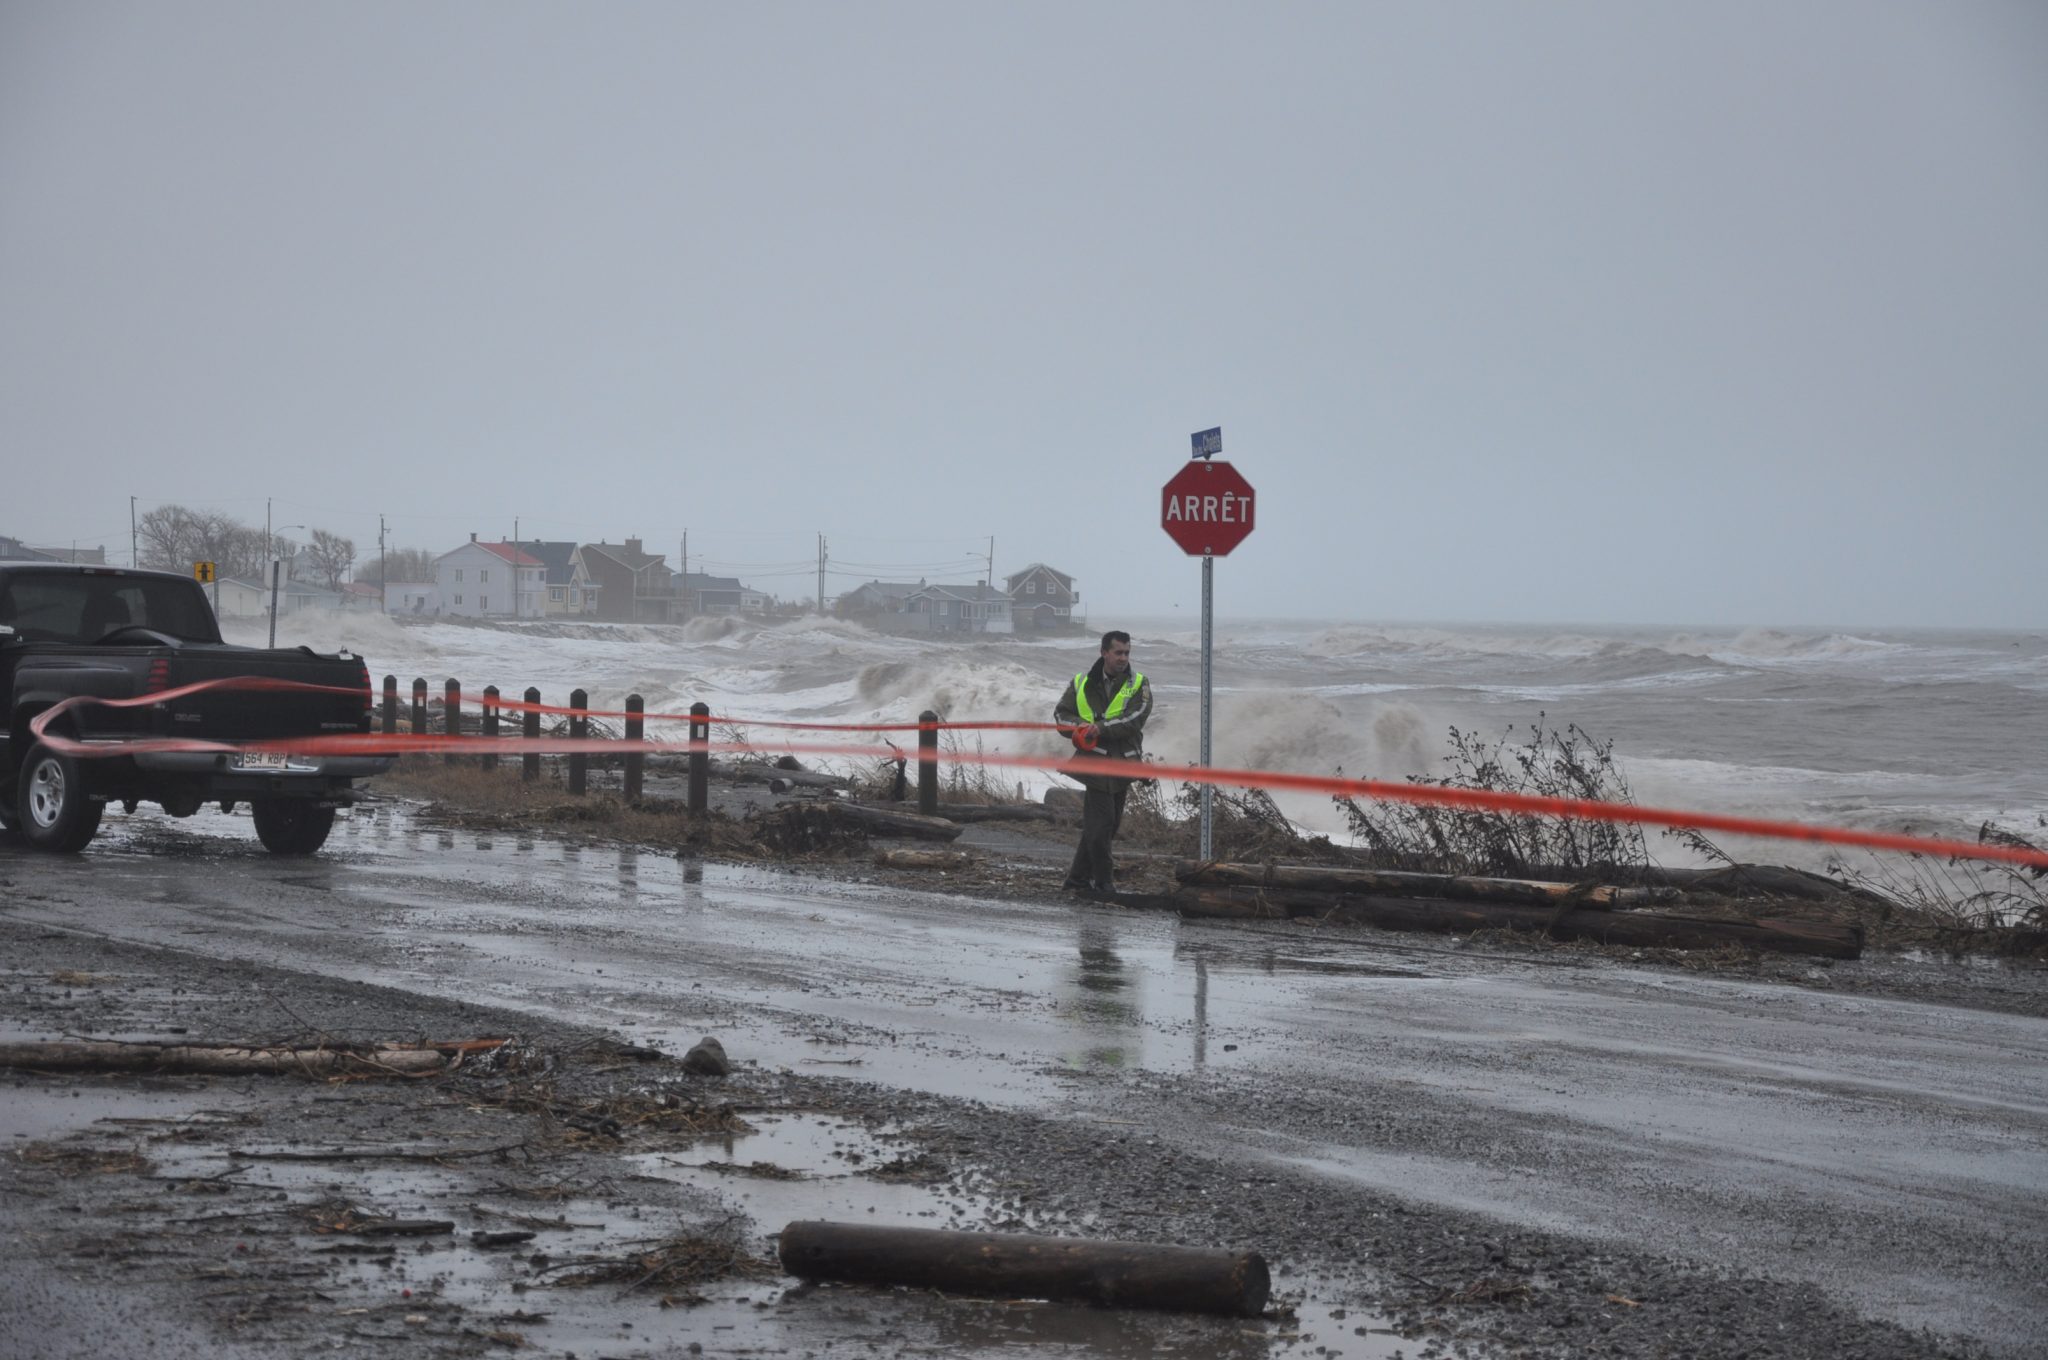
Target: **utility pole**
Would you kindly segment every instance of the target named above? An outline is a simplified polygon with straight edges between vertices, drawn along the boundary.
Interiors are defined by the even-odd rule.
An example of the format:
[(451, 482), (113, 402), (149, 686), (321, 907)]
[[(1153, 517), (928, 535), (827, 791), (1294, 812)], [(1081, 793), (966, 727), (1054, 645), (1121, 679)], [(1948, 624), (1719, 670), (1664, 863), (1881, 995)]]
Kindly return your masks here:
[(136, 510), (136, 497), (131, 494), (131, 569), (139, 568), (139, 557), (137, 545)]
[(380, 592), (380, 613), (388, 614), (388, 569), (386, 557), (386, 531), (384, 515), (380, 511), (379, 520)]
[(994, 575), (993, 570), (993, 554), (995, 542), (995, 535), (990, 535), (987, 558), (987, 574), (986, 585), (993, 590)]
[(825, 611), (824, 599), (826, 563), (826, 538), (821, 532), (818, 537), (819, 546), (818, 573), (818, 590), (817, 603), (818, 613), (822, 616)]

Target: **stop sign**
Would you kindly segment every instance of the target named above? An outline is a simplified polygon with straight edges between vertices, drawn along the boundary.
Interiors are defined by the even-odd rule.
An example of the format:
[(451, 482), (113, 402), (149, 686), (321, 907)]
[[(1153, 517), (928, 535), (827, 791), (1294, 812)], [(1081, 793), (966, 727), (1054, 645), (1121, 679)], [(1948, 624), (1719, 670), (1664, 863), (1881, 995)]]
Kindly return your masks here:
[(1162, 527), (1188, 555), (1226, 555), (1247, 537), (1254, 527), (1254, 490), (1228, 461), (1196, 461), (1191, 461), (1165, 484), (1162, 493)]

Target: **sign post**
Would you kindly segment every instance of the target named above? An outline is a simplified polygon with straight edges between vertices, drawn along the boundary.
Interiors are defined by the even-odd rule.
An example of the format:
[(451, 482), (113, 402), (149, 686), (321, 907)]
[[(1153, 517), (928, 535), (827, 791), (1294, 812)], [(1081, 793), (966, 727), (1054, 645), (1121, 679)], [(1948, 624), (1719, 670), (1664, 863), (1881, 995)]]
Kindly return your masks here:
[[(1254, 527), (1255, 495), (1251, 486), (1228, 462), (1215, 459), (1222, 446), (1220, 426), (1191, 435), (1191, 461), (1166, 483), (1162, 491), (1162, 527), (1187, 554), (1203, 557), (1200, 713), (1200, 766), (1212, 764), (1212, 696), (1213, 558), (1226, 555), (1247, 537)], [(1212, 855), (1212, 787), (1204, 784), (1201, 791), (1200, 858), (1207, 861)]]

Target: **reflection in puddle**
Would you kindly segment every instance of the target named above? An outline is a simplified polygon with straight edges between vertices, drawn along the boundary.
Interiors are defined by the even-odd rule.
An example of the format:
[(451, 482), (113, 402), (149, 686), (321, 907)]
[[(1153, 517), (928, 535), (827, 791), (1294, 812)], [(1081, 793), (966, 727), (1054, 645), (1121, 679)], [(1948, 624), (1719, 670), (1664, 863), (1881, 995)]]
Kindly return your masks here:
[(1059, 1008), (1062, 1017), (1075, 1023), (1083, 1046), (1067, 1060), (1085, 1067), (1122, 1068), (1133, 1061), (1132, 1041), (1142, 1042), (1142, 1036), (1133, 1032), (1145, 1022), (1130, 970), (1117, 948), (1117, 934), (1109, 918), (1086, 914), (1078, 920), (1077, 957)]

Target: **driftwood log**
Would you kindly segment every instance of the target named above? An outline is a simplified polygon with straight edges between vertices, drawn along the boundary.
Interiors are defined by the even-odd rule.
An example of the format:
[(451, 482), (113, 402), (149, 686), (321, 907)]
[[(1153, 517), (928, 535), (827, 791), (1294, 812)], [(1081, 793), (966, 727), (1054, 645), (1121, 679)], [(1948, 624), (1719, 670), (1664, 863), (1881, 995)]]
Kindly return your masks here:
[(830, 801), (815, 804), (826, 816), (846, 824), (862, 826), (872, 836), (897, 836), (928, 840), (950, 841), (957, 838), (965, 828), (950, 819), (840, 801)]
[(467, 1052), (502, 1047), (504, 1039), (440, 1046), (390, 1046), (358, 1049), (329, 1047), (253, 1047), (89, 1041), (34, 1043), (0, 1043), (0, 1068), (79, 1072), (172, 1072), (218, 1074), (275, 1074), (326, 1077), (340, 1075), (425, 1075), (447, 1070)]
[[(1057, 818), (1053, 809), (1040, 804), (982, 804), (941, 801), (938, 805), (938, 815), (957, 822), (966, 823), (997, 821), (1026, 821), (1049, 822)], [(894, 810), (915, 810), (917, 804), (913, 801), (878, 805)]]
[(1175, 873), (1181, 883), (1299, 888), (1344, 893), (1380, 893), (1415, 898), (1435, 898), (1554, 906), (1560, 903), (1623, 908), (1676, 899), (1679, 890), (1669, 887), (1635, 887), (1323, 866), (1180, 861)]
[(806, 1221), (790, 1223), (780, 1235), (780, 1260), (785, 1271), (804, 1279), (905, 1286), (987, 1297), (1071, 1300), (1105, 1306), (1249, 1316), (1262, 1313), (1271, 1290), (1265, 1259), (1255, 1252), (1013, 1234), (979, 1233)]
[(850, 788), (850, 781), (843, 777), (804, 771), (793, 771), (764, 767), (743, 769), (743, 777), (763, 778), (774, 792), (786, 792), (796, 788), (811, 788), (843, 791)]
[(1760, 950), (1844, 959), (1860, 958), (1864, 937), (1860, 926), (1772, 919), (1734, 920), (1645, 911), (1617, 911), (1579, 907), (1567, 902), (1549, 906), (1392, 897), (1282, 888), (1188, 886), (1174, 896), (1176, 907), (1184, 916), (1250, 919), (1314, 916), (1329, 921), (1404, 931), (1460, 932), (1499, 928), (1550, 934), (1557, 939), (1584, 939), (1628, 947), (1713, 948), (1734, 944)]
[(1691, 895), (1695, 893), (1740, 898), (1774, 897), (1819, 900), (1850, 897), (1874, 902), (1880, 900), (1870, 891), (1811, 872), (1784, 866), (1739, 863), (1715, 867), (1610, 866), (1582, 869), (1560, 866), (1527, 866), (1522, 876), (1533, 879), (1572, 881), (1598, 876), (1621, 883), (1674, 888)]

